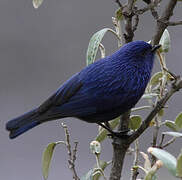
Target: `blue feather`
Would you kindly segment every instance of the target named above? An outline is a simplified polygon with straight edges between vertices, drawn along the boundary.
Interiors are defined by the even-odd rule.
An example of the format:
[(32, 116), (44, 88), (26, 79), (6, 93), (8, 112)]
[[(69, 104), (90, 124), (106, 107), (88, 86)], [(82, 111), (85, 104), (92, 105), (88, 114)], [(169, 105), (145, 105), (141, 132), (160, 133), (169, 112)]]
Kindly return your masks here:
[(14, 119), (7, 123), (7, 130), (10, 131), (10, 138), (13, 138), (42, 123), (48, 121), (68, 117), (74, 117), (88, 122), (97, 123), (111, 120), (121, 115), (133, 107), (139, 100), (143, 94), (150, 78), (154, 59), (155, 51), (153, 51), (151, 45), (143, 41), (136, 41), (127, 44), (111, 55), (97, 61), (81, 70), (80, 72), (75, 74), (69, 79), (51, 96), (40, 106), (32, 111), (15, 119)]

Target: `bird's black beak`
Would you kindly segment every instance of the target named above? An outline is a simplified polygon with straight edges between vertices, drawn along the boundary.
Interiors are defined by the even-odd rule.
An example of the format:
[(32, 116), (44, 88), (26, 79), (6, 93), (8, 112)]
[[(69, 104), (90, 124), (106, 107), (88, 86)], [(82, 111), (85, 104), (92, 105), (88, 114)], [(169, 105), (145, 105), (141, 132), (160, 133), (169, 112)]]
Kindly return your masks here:
[(151, 52), (154, 52), (162, 46), (159, 44), (158, 45), (154, 45), (151, 50)]

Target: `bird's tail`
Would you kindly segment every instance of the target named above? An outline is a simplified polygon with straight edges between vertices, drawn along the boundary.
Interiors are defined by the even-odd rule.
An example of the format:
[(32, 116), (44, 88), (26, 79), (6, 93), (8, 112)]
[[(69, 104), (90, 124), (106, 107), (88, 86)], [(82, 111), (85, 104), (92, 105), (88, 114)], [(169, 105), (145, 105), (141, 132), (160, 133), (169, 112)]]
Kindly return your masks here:
[(15, 138), (20, 135), (32, 128), (40, 124), (41, 122), (42, 117), (41, 116), (37, 111), (37, 109), (35, 109), (25, 114), (23, 114), (23, 115), (11, 120), (8, 123), (7, 121), (6, 128), (9, 132), (10, 131), (9, 137), (12, 139)]

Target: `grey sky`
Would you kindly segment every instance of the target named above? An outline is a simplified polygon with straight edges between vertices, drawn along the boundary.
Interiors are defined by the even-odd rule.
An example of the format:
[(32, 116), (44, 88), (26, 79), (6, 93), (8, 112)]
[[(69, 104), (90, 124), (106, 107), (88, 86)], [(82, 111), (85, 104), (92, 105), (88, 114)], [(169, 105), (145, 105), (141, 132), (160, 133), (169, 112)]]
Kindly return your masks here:
[[(9, 140), (8, 134), (5, 130), (5, 123), (9, 120), (37, 106), (49, 96), (68, 78), (73, 74), (81, 70), (85, 65), (85, 59), (86, 51), (90, 37), (95, 32), (105, 27), (112, 27), (111, 19), (117, 6), (113, 0), (75, 0), (53, 0), (46, 0), (41, 7), (37, 10), (33, 8), (31, 0), (0, 0), (0, 81), (1, 85), (0, 92), (0, 112), (1, 116), (0, 127), (1, 131), (0, 140), (0, 178), (6, 180), (33, 180), (42, 179), (41, 170), (41, 157), (43, 149), (48, 143), (64, 139), (64, 131), (58, 124), (64, 121), (68, 126), (71, 132), (72, 140), (79, 140), (77, 167), (79, 175), (83, 174), (89, 170), (95, 163), (95, 158), (89, 151), (89, 144), (94, 138), (97, 132), (97, 126), (94, 124), (90, 124), (74, 119), (69, 118), (59, 121), (49, 122), (31, 130), (18, 138), (14, 140)], [(172, 47), (167, 56), (167, 62), (169, 69), (177, 74), (181, 74), (182, 60), (181, 61), (182, 34), (181, 27), (169, 27), (172, 43)], [(65, 148), (60, 146), (56, 149), (51, 167), (49, 180), (66, 179), (71, 179), (71, 173), (67, 167), (67, 152)], [(152, 33), (154, 29), (154, 21), (149, 13), (145, 16), (142, 16), (140, 24), (137, 31), (135, 39), (147, 41), (151, 39)], [(166, 119), (173, 120), (178, 112), (182, 111), (181, 107), (182, 97), (179, 92), (171, 100), (169, 104), (170, 108), (166, 110)], [(117, 48), (117, 43), (114, 37), (108, 33), (103, 42), (106, 47), (106, 54), (114, 52)], [(112, 155), (111, 140), (107, 140), (102, 146), (103, 153), (102, 158), (106, 160), (110, 160)], [(125, 179), (129, 177), (132, 155), (126, 158), (125, 168), (123, 172)], [(146, 151), (151, 139), (151, 130), (148, 130), (143, 139), (144, 142), (142, 151)], [(170, 152), (178, 153), (182, 143), (178, 140), (174, 145), (169, 148)], [(179, 7), (175, 11), (175, 19), (181, 19), (181, 13), (182, 3), (178, 3)], [(166, 170), (162, 170), (163, 178), (168, 180), (173, 178)], [(159, 71), (159, 64), (156, 60), (154, 69)]]

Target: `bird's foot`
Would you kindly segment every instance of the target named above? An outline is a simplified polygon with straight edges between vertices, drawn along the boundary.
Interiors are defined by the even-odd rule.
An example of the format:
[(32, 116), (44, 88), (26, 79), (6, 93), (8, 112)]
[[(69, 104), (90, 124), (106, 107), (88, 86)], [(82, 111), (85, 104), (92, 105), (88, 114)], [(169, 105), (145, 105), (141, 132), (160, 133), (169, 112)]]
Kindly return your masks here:
[(117, 138), (121, 138), (121, 139), (125, 138), (125, 139), (131, 136), (132, 132), (130, 129), (126, 129), (121, 131), (113, 131), (110, 126), (108, 122), (105, 122), (105, 125), (101, 123), (97, 123), (97, 124), (106, 129), (109, 133), (107, 135), (112, 138), (117, 137)]
[(129, 130), (131, 129), (125, 129), (127, 130), (119, 131), (113, 131), (108, 134), (109, 137), (114, 138), (115, 137), (123, 139), (123, 138), (126, 139), (124, 138), (129, 138), (132, 132), (132, 131)]

